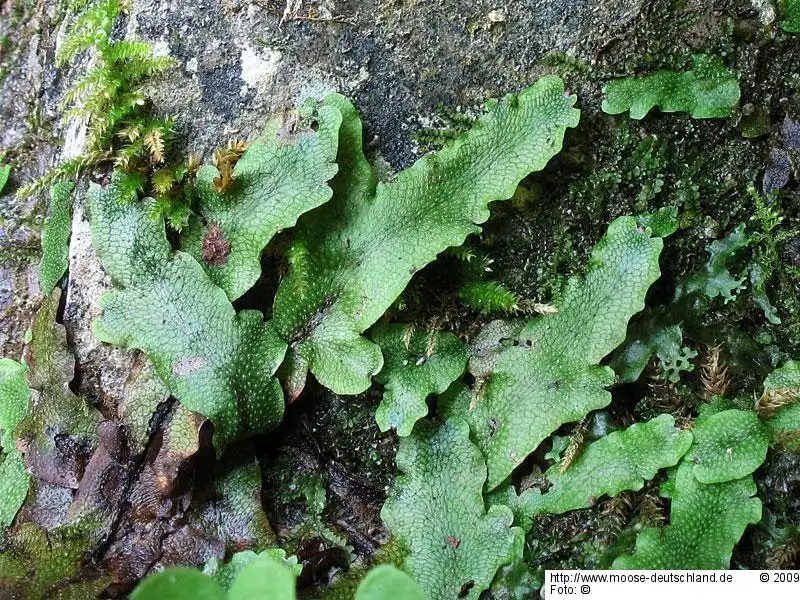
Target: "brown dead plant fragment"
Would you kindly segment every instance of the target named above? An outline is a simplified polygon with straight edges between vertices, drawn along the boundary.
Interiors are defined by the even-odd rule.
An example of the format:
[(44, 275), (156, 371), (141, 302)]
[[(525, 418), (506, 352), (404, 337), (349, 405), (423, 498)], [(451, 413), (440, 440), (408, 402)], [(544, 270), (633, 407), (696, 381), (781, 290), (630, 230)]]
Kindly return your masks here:
[(665, 509), (659, 497), (655, 491), (650, 490), (642, 495), (636, 510), (637, 515), (645, 527), (660, 527), (666, 522)]
[(190, 177), (194, 177), (197, 171), (202, 165), (202, 158), (199, 154), (193, 153), (188, 156), (186, 163), (187, 172)]
[(141, 126), (137, 124), (133, 124), (120, 130), (116, 135), (121, 139), (126, 140), (132, 143), (140, 137), (141, 133)]
[(203, 260), (208, 264), (214, 266), (220, 266), (227, 263), (231, 249), (231, 245), (228, 241), (224, 239), (221, 229), (216, 223), (211, 223), (206, 234), (203, 239)]
[(755, 404), (755, 409), (762, 418), (771, 418), (778, 409), (791, 403), (800, 401), (800, 387), (783, 387), (772, 390), (765, 391)]
[(629, 521), (634, 511), (635, 505), (633, 492), (626, 491), (606, 501), (603, 506), (602, 515), (602, 520), (605, 542), (609, 543), (614, 539), (619, 536)]
[(145, 145), (150, 153), (151, 162), (156, 163), (163, 163), (165, 159), (165, 142), (162, 130), (158, 129), (153, 129), (144, 136), (143, 140)]
[(429, 333), (426, 344), (425, 356), (426, 360), (430, 358), (434, 353), (436, 349), (438, 341), (438, 337), (435, 330), (430, 330)]
[(766, 564), (768, 569), (775, 570), (779, 570), (792, 569), (797, 567), (800, 560), (800, 539), (796, 538), (776, 547), (773, 551), (767, 558)]
[(234, 177), (233, 173), (235, 165), (247, 149), (248, 145), (245, 140), (231, 139), (228, 143), (227, 147), (218, 149), (215, 153), (212, 162), (219, 172), (219, 176), (213, 180), (213, 184), (217, 192), (221, 194), (225, 192), (232, 185)]
[(414, 334), (415, 332), (415, 328), (412, 324), (405, 329), (403, 337), (403, 344), (405, 349), (408, 350)]
[(460, 545), (461, 541), (460, 539), (450, 535), (445, 537), (446, 546), (450, 546), (453, 550), (457, 550)]
[(295, 142), (300, 128), (300, 116), (296, 110), (290, 109), (286, 109), (283, 114), (282, 124), (277, 133), (277, 138), (280, 140), (290, 144)]
[(550, 315), (558, 313), (558, 309), (554, 306), (549, 304), (536, 302), (538, 303), (533, 303), (531, 307), (533, 312), (542, 315)]
[(693, 422), (692, 409), (682, 400), (673, 383), (663, 380), (652, 368), (647, 376), (647, 386), (649, 390), (649, 396), (653, 399), (652, 408), (657, 413), (666, 413), (670, 414), (675, 418), (677, 427), (682, 430), (689, 429)]
[(590, 416), (588, 415), (577, 424), (566, 449), (562, 460), (560, 464), (559, 470), (562, 475), (581, 454), (585, 446), (586, 436), (589, 430), (590, 420)]
[(470, 404), (470, 411), (473, 411), (483, 398), (485, 394), (491, 375), (489, 374), (482, 377), (477, 377), (473, 386), (472, 397)]
[(702, 398), (708, 402), (715, 396), (725, 396), (730, 384), (730, 380), (722, 354), (723, 345), (721, 344), (709, 348), (701, 365), (700, 376), (703, 389), (701, 393)]

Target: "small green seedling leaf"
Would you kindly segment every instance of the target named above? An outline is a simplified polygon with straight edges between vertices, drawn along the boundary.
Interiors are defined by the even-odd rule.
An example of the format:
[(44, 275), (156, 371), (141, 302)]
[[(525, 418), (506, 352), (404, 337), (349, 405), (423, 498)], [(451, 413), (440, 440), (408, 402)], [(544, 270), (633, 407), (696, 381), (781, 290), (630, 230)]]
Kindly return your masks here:
[(672, 498), (670, 524), (662, 528), (647, 528), (638, 535), (634, 554), (617, 557), (613, 564), (614, 569), (726, 569), (730, 566), (730, 560), (734, 545), (738, 542), (748, 525), (757, 523), (761, 517), (761, 501), (755, 496), (756, 486), (751, 476), (742, 479), (713, 484), (701, 484), (694, 475), (692, 461), (684, 460), (678, 468)]
[(234, 580), (231, 585), (228, 594), (228, 600), (295, 600), (296, 596), (295, 586), (296, 576), (295, 569), (282, 560), (273, 558), (267, 554), (262, 554), (248, 563)]
[[(296, 600), (296, 580), (302, 569), (294, 557), (287, 559), (281, 549), (269, 549), (258, 554), (249, 551), (234, 554), (230, 562), (226, 564), (214, 559), (208, 562), (203, 572), (183, 567), (172, 567), (148, 577), (141, 582), (131, 595), (131, 600)], [(430, 600), (418, 584), (408, 575), (393, 565), (383, 564), (372, 568), (361, 581), (355, 593), (355, 600)]]
[(705, 55), (695, 55), (692, 70), (680, 73), (668, 71), (664, 71), (641, 77), (630, 77), (609, 82), (603, 89), (607, 96), (602, 102), (602, 110), (609, 114), (619, 114), (630, 110), (630, 118), (638, 120), (644, 118), (653, 107), (657, 106), (664, 112), (687, 112), (694, 118), (698, 119), (727, 117), (740, 98), (740, 91), (737, 77), (730, 71), (726, 69), (718, 57)]
[(645, 482), (653, 478), (659, 470), (677, 464), (692, 443), (692, 434), (675, 428), (673, 416), (663, 414), (647, 423), (637, 423), (622, 431), (614, 432), (587, 446), (585, 450), (565, 472), (561, 474), (559, 465), (555, 465), (548, 470), (545, 475), (553, 485), (544, 495), (535, 489), (528, 490), (523, 495), (530, 494), (533, 498), (522, 501), (525, 506), (533, 509), (533, 514), (559, 514), (575, 509), (591, 506), (596, 500), (605, 495), (612, 497), (625, 490), (640, 490)]
[(193, 569), (178, 567), (170, 568), (144, 579), (131, 594), (131, 600), (296, 600), (295, 583), (298, 572), (296, 561), (292, 564), (284, 559), (284, 553), (276, 548), (258, 554), (247, 552), (236, 554), (228, 565), (209, 564), (203, 572)]
[(486, 458), (488, 469), (487, 489), (491, 490), (503, 482), (520, 463), (562, 424), (580, 420), (590, 411), (605, 407), (612, 399), (606, 388), (614, 382), (613, 370), (598, 363), (624, 340), (629, 319), (644, 307), (645, 293), (660, 274), (658, 262), (663, 242), (638, 226), (634, 217), (622, 217), (611, 223), (607, 234), (594, 249), (586, 278), (574, 277), (568, 283), (560, 301), (556, 302), (557, 313), (545, 315), (529, 322), (512, 345), (506, 345), (471, 368), (480, 367), (481, 372), (473, 374), (482, 382), (470, 393), (455, 394), (449, 401), (440, 401), (440, 407), (450, 414), (468, 418), (474, 438)]
[(234, 439), (268, 430), (281, 421), (284, 402), (280, 384), (273, 376), (285, 353), (286, 345), (258, 311), (244, 310), (237, 314), (224, 292), (213, 283), (198, 262), (190, 255), (172, 250), (166, 236), (163, 222), (156, 222), (147, 216), (147, 200), (140, 202), (127, 191), (123, 174), (116, 173), (109, 187), (91, 186), (88, 195), (94, 247), (116, 287), (99, 301), (103, 314), (93, 325), (99, 339), (116, 345), (143, 350), (152, 361), (157, 372), (182, 405), (211, 419), (214, 425), (214, 442), (218, 450)]
[(764, 462), (769, 444), (769, 437), (767, 429), (761, 422), (755, 412), (731, 409), (698, 418), (693, 433), (695, 441), (686, 457), (694, 464), (693, 473), (701, 483), (710, 484), (740, 479), (753, 472)]
[(9, 526), (25, 500), (28, 490), (30, 478), (25, 469), (23, 459), (15, 444), (15, 429), (27, 411), (31, 392), (26, 383), (26, 367), (10, 359), (2, 358), (0, 362), (0, 445), (3, 449), (0, 453), (0, 528)]
[(689, 277), (676, 292), (676, 299), (685, 295), (702, 294), (710, 299), (722, 296), (726, 304), (735, 297), (735, 293), (743, 287), (744, 277), (737, 279), (732, 276), (728, 267), (728, 262), (741, 250), (747, 247), (751, 240), (746, 234), (744, 223), (740, 225), (724, 238), (713, 242), (706, 248), (710, 256), (705, 268), (705, 272)]
[(784, 365), (770, 373), (764, 381), (764, 393), (757, 404), (766, 425), (770, 431), (772, 444), (790, 452), (800, 452), (800, 362), (794, 361), (787, 361)]
[(11, 165), (0, 165), (0, 192), (1, 194), (9, 178), (11, 170)]
[(42, 257), (40, 267), (40, 281), (43, 292), (48, 293), (54, 288), (64, 275), (68, 267), (69, 238), (71, 231), (71, 201), (74, 184), (70, 182), (59, 182), (50, 189), (50, 212), (44, 223), (42, 234)]
[(376, 412), (376, 420), (382, 432), (394, 427), (400, 436), (409, 436), (416, 421), (428, 413), (426, 398), (431, 394), (442, 394), (464, 371), (468, 357), (467, 347), (452, 333), (416, 331), (410, 326), (394, 324), (378, 327), (372, 330), (372, 339), (381, 348), (384, 359), (384, 367), (376, 378), (384, 387), (384, 394), (380, 405)]
[(521, 542), (522, 530), (511, 526), (513, 514), (506, 506), (493, 506), (486, 512), (482, 492), (486, 477), (486, 467), (480, 451), (469, 439), (469, 427), (461, 419), (449, 419), (438, 426), (426, 421), (419, 422), (410, 436), (402, 439), (397, 456), (397, 466), (404, 474), (398, 477), (380, 515), (394, 536), (411, 550), (403, 567), (419, 584), (425, 593), (435, 600), (449, 600), (456, 598), (476, 599), (491, 583), (499, 567), (512, 561), (516, 545)]
[(555, 463), (561, 462), (563, 453), (569, 445), (570, 440), (570, 436), (560, 436), (554, 435), (552, 438), (552, 448), (544, 456), (545, 460), (551, 460)]
[(276, 233), (295, 224), (300, 215), (329, 200), (333, 192), (326, 182), (337, 173), (336, 158), (341, 113), (334, 105), (322, 104), (318, 106), (306, 106), (302, 112), (290, 111), (270, 121), (263, 136), (251, 145), (236, 163), (231, 187), (223, 193), (218, 192), (213, 183), (221, 174), (213, 165), (204, 166), (197, 172), (197, 188), (203, 222), (195, 219), (185, 233), (182, 247), (202, 264), (213, 282), (223, 289), (232, 301), (244, 294), (261, 276), (260, 256), (263, 250)]
[(766, 285), (770, 275), (764, 271), (763, 267), (759, 263), (754, 263), (750, 269), (749, 277), (751, 285), (751, 296), (754, 303), (763, 311), (765, 316), (769, 322), (775, 325), (780, 325), (782, 321), (778, 314), (777, 308), (771, 302), (766, 290)]
[[(781, 28), (785, 31), (792, 33), (800, 33), (800, 0), (786, 0), (786, 11), (784, 20), (780, 24)], [(0, 184), (0, 190), (2, 187)]]
[(667, 206), (661, 208), (654, 212), (637, 216), (637, 220), (640, 226), (649, 228), (654, 236), (665, 238), (670, 236), (676, 232), (679, 227), (680, 223), (678, 216), (678, 210), (676, 206)]
[(355, 596), (355, 600), (428, 600), (428, 597), (414, 580), (398, 568), (392, 565), (379, 565), (369, 571), (358, 587)]
[(226, 600), (227, 596), (224, 589), (212, 579), (198, 570), (184, 567), (172, 567), (144, 579), (131, 594), (131, 600)]
[(292, 269), (281, 285), (274, 306), (274, 323), (293, 353), (301, 354), (320, 383), (339, 394), (355, 394), (366, 390), (384, 362), (379, 348), (360, 335), (376, 322), (400, 295), (413, 275), (448, 247), (461, 245), (467, 236), (478, 231), (489, 216), (488, 203), (511, 198), (521, 178), (541, 169), (560, 150), (566, 128), (577, 126), (580, 112), (574, 108), (576, 97), (565, 93), (562, 80), (547, 76), (519, 94), (494, 103), (469, 132), (435, 155), (427, 155), (386, 183), (379, 183), (362, 151), (362, 125), (354, 107), (343, 96), (329, 95), (324, 102), (339, 109), (343, 116), (339, 142), (338, 162), (340, 170), (332, 182), (334, 199), (299, 220), (294, 244), (304, 246), (307, 259), (302, 269)]
[(617, 374), (621, 383), (629, 383), (637, 381), (655, 353), (658, 358), (660, 367), (668, 380), (674, 383), (679, 382), (681, 372), (695, 370), (691, 360), (697, 356), (697, 352), (683, 345), (683, 333), (679, 324), (668, 323), (663, 312), (653, 310), (644, 314), (643, 317), (629, 327), (626, 343), (615, 351), (609, 363)]
[(271, 548), (258, 553), (251, 551), (236, 552), (227, 563), (215, 557), (208, 560), (202, 572), (211, 577), (227, 591), (233, 582), (245, 567), (260, 556), (267, 556), (273, 559), (282, 561), (292, 568), (297, 577), (302, 571), (302, 564), (298, 564), (297, 556), (287, 558), (284, 550), (279, 548)]

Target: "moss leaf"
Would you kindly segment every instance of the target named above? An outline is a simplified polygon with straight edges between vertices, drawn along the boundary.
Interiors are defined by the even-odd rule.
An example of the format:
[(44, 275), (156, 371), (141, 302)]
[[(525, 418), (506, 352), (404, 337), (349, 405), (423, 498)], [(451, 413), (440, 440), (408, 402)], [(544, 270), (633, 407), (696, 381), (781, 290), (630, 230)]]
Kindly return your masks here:
[(755, 412), (731, 409), (698, 418), (694, 431), (694, 443), (687, 456), (694, 464), (693, 473), (701, 483), (709, 484), (739, 479), (754, 472), (763, 462), (766, 456), (769, 440), (767, 429), (761, 422)]
[(738, 103), (740, 96), (739, 84), (735, 75), (724, 67), (721, 60), (717, 57), (705, 55), (695, 55), (692, 70), (680, 73), (668, 71), (664, 71), (641, 77), (630, 77), (609, 82), (603, 89), (607, 96), (602, 102), (602, 110), (609, 114), (619, 114), (629, 110), (631, 119), (642, 119), (656, 105), (664, 112), (687, 112), (696, 119), (728, 117), (732, 107)]
[(70, 182), (59, 182), (50, 189), (50, 212), (44, 223), (42, 234), (42, 257), (40, 267), (40, 282), (44, 293), (49, 293), (64, 275), (68, 267), (68, 261), (69, 239), (71, 231), (71, 201), (74, 185)]
[(385, 363), (376, 379), (385, 386), (382, 401), (376, 412), (376, 420), (382, 432), (394, 427), (400, 436), (409, 436), (416, 421), (428, 413), (426, 399), (429, 395), (443, 393), (464, 371), (468, 357), (468, 350), (454, 334), (446, 332), (435, 332), (415, 331), (409, 326), (393, 324), (374, 328), (371, 339), (381, 347)]
[(586, 278), (574, 277), (568, 283), (560, 301), (556, 301), (557, 313), (542, 316), (528, 323), (514, 344), (505, 346), (491, 357), (491, 372), (473, 373), (484, 380), (472, 394), (455, 394), (449, 402), (439, 403), (451, 414), (468, 418), (476, 442), (487, 459), (489, 491), (503, 482), (517, 465), (562, 424), (579, 420), (590, 411), (604, 407), (612, 400), (606, 388), (614, 382), (613, 370), (598, 363), (624, 340), (628, 320), (644, 307), (645, 293), (660, 274), (658, 262), (663, 242), (638, 226), (633, 217), (623, 217), (612, 222), (606, 235), (594, 248)]
[(469, 428), (463, 420), (449, 419), (438, 426), (426, 421), (419, 422), (411, 435), (401, 440), (397, 456), (397, 466), (404, 474), (398, 478), (380, 514), (394, 536), (411, 550), (403, 567), (432, 599), (476, 598), (490, 585), (499, 567), (512, 561), (516, 544), (521, 543), (522, 531), (511, 526), (513, 515), (507, 507), (495, 506), (486, 511), (482, 494), (486, 476), (485, 464), (480, 451), (469, 439)]
[[(261, 273), (260, 259), (262, 251), (276, 233), (295, 224), (299, 216), (330, 199), (333, 190), (326, 183), (338, 170), (335, 162), (341, 114), (334, 105), (307, 106), (305, 112), (290, 111), (270, 121), (262, 138), (252, 144), (236, 164), (233, 173), (233, 185), (221, 195), (213, 185), (220, 172), (210, 164), (198, 170), (197, 185), (203, 222), (195, 220), (185, 233), (183, 249), (193, 255), (207, 271), (212, 281), (224, 290), (231, 301), (239, 297), (257, 281)], [(204, 261), (204, 242), (214, 228), (229, 247), (229, 254)]]
[(428, 598), (417, 583), (413, 579), (393, 565), (379, 565), (369, 571), (358, 587), (355, 596), (355, 600), (392, 600), (396, 599), (411, 600), (427, 600)]
[(561, 473), (559, 465), (554, 465), (545, 474), (552, 484), (548, 492), (543, 494), (533, 488), (522, 495), (530, 494), (531, 498), (522, 503), (533, 509), (534, 514), (558, 514), (592, 505), (594, 501), (604, 495), (612, 497), (625, 490), (638, 490), (661, 469), (677, 464), (692, 443), (692, 434), (675, 428), (673, 416), (663, 414), (647, 423), (637, 423), (622, 431), (614, 432), (589, 445), (565, 473)]
[(435, 155), (427, 155), (386, 183), (379, 183), (362, 150), (362, 126), (354, 107), (340, 95), (328, 96), (326, 103), (336, 106), (343, 114), (338, 157), (340, 172), (333, 180), (334, 200), (299, 219), (296, 243), (306, 247), (309, 263), (302, 269), (292, 269), (278, 291), (274, 311), (276, 326), (293, 351), (302, 355), (319, 381), (338, 394), (355, 394), (367, 389), (384, 362), (379, 347), (361, 336), (393, 303), (415, 273), (448, 247), (460, 245), (469, 234), (480, 231), (479, 225), (487, 220), (489, 202), (511, 198), (520, 179), (542, 168), (560, 150), (566, 128), (577, 126), (580, 112), (573, 107), (576, 97), (565, 94), (562, 80), (548, 76), (517, 95), (495, 102), (472, 130)]
[[(800, 33), (800, 0), (786, 0), (786, 6), (785, 19), (780, 24), (781, 28), (785, 31), (793, 33)], [(2, 185), (0, 185), (0, 189), (2, 189)]]
[(173, 395), (187, 408), (211, 419), (214, 425), (214, 442), (218, 450), (233, 439), (271, 429), (280, 421), (283, 411), (283, 396), (279, 383), (273, 376), (285, 353), (286, 346), (258, 311), (244, 310), (237, 314), (224, 292), (213, 283), (198, 262), (185, 252), (173, 252), (166, 237), (163, 222), (155, 222), (147, 216), (147, 201), (138, 202), (126, 192), (125, 177), (117, 173), (108, 188), (92, 185), (87, 196), (91, 213), (93, 242), (104, 267), (117, 287), (100, 300), (103, 316), (94, 322), (94, 332), (102, 341), (145, 351)]
[(501, 283), (490, 281), (473, 281), (465, 284), (459, 291), (459, 297), (463, 303), (473, 309), (478, 311), (482, 314), (502, 313), (511, 314), (520, 310), (520, 298)]
[(617, 558), (613, 564), (614, 568), (625, 569), (725, 569), (729, 567), (733, 547), (741, 537), (747, 525), (757, 523), (761, 517), (761, 501), (755, 497), (756, 486), (751, 476), (742, 479), (713, 484), (701, 484), (694, 475), (692, 462), (684, 460), (679, 467), (672, 496), (670, 524), (662, 528), (647, 528), (638, 536), (635, 551), (632, 556), (625, 555)]

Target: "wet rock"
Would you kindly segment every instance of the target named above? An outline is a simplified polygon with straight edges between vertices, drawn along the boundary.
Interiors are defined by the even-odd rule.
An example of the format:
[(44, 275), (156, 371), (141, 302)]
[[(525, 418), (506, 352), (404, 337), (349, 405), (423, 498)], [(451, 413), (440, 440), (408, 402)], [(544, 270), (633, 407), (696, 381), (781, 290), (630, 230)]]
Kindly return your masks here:
[(777, 136), (778, 140), (785, 148), (793, 150), (800, 150), (800, 123), (797, 122), (786, 117), (779, 126)]
[(792, 266), (800, 268), (800, 237), (796, 237), (786, 241), (781, 250), (781, 257), (783, 261)]
[(791, 165), (788, 154), (784, 149), (771, 149), (763, 177), (762, 189), (765, 195), (781, 189), (787, 185), (790, 179)]

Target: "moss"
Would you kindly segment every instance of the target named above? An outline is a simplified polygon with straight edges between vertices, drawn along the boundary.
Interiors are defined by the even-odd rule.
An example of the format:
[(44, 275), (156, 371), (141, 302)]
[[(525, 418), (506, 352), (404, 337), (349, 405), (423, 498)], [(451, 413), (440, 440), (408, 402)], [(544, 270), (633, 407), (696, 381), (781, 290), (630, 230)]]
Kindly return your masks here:
[(309, 400), (315, 403), (313, 412), (309, 415), (311, 431), (321, 447), (331, 449), (339, 462), (351, 472), (355, 473), (379, 486), (389, 484), (394, 471), (395, 438), (392, 434), (381, 434), (374, 421), (374, 414), (379, 398), (375, 391), (356, 396), (344, 397), (335, 395), (327, 390), (319, 390), (316, 400)]
[[(271, 435), (272, 440), (264, 449), (264, 503), (269, 519), (285, 546), (294, 554), (314, 540), (323, 540), (326, 546), (345, 546), (345, 538), (356, 544), (346, 550), (360, 557), (369, 557), (387, 540), (378, 515), (384, 499), (384, 494), (394, 476), (395, 466), (396, 436), (392, 433), (382, 434), (375, 423), (374, 415), (380, 398), (377, 394), (369, 393), (347, 398), (336, 395), (315, 385), (310, 385), (299, 400), (289, 408), (284, 424)], [(313, 579), (325, 576), (325, 567), (309, 576)]]

